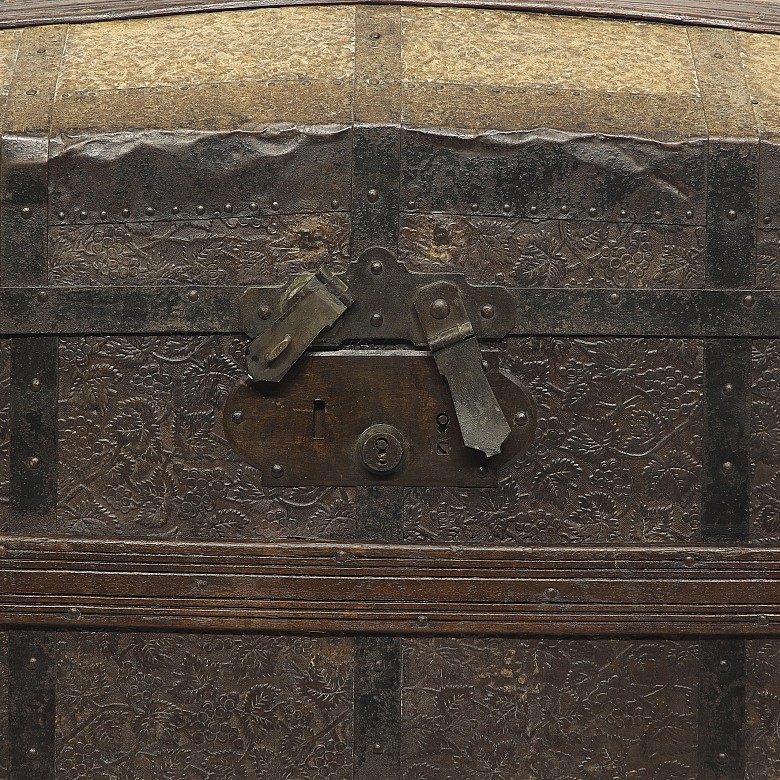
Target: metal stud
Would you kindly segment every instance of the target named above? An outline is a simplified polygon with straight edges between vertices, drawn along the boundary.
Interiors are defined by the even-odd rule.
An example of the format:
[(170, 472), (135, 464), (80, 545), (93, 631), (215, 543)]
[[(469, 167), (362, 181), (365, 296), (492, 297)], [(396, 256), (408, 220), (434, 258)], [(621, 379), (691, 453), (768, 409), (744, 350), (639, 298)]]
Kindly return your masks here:
[(174, 215), (179, 214), (180, 210), (181, 209), (177, 206), (173, 206), (171, 210)]
[(49, 294), (46, 290), (42, 290), (38, 293), (37, 298), (37, 300), (42, 303), (48, 302), (49, 298)]
[(767, 625), (769, 622), (769, 617), (766, 615), (760, 615), (759, 614), (758, 619), (759, 624), (763, 625)]
[(30, 657), (28, 661), (28, 665), (33, 668), (35, 668), (36, 667), (38, 663), (38, 659), (37, 658), (33, 656), (34, 657)]
[(511, 212), (512, 208), (510, 203), (504, 203), (502, 208), (505, 213), (507, 213)]
[(372, 748), (374, 753), (379, 754), (381, 754), (383, 749), (382, 748), (381, 744), (377, 743), (375, 743)]
[(104, 220), (107, 219), (107, 212), (104, 210), (100, 212), (100, 219)]
[(382, 326), (383, 322), (383, 315), (377, 312), (371, 315), (370, 322), (371, 326), (378, 328)]
[(727, 213), (727, 217), (729, 221), (733, 221), (737, 219), (737, 213), (734, 209), (730, 209)]
[(367, 199), (370, 203), (374, 203), (378, 201), (379, 195), (378, 190), (374, 188), (370, 188), (367, 192)]
[(687, 566), (692, 566), (695, 564), (695, 560), (694, 556), (689, 555), (685, 557), (684, 561)]
[(32, 213), (30, 208), (28, 207), (23, 207), (21, 211), (21, 217), (24, 219), (28, 219), (31, 217)]
[(271, 204), (271, 209), (275, 211), (280, 209), (280, 205), (277, 201), (273, 201)]
[(38, 469), (40, 466), (40, 459), (36, 456), (32, 456), (28, 461), (28, 465), (30, 469)]
[(58, 219), (62, 221), (66, 219), (66, 215), (65, 212), (59, 211), (57, 217), (58, 215)]
[(594, 207), (590, 207), (588, 212), (590, 217), (595, 217), (597, 214), (597, 209)]
[(150, 217), (155, 215), (155, 209), (150, 206), (145, 209), (145, 214)]
[(515, 424), (519, 427), (524, 427), (528, 422), (528, 416), (526, 412), (520, 411), (515, 414), (513, 420)]
[(336, 560), (341, 563), (346, 562), (349, 557), (348, 553), (344, 550), (338, 550), (335, 555)]
[(493, 318), (495, 314), (495, 310), (494, 306), (490, 304), (486, 304), (481, 308), (480, 312), (481, 316), (485, 319), (489, 319)]
[(383, 272), (383, 264), (379, 261), (373, 261), (370, 266), (371, 273), (374, 275), (381, 275)]
[(477, 211), (479, 207), (479, 204), (475, 202), (471, 204), (471, 210), (473, 211)]
[(203, 215), (205, 212), (205, 208), (204, 206), (199, 204), (200, 205), (197, 205), (195, 210), (198, 215)]
[(250, 202), (249, 207), (250, 211), (254, 212), (258, 211), (258, 204), (255, 202)]
[(729, 475), (733, 473), (734, 469), (734, 464), (730, 461), (725, 461), (722, 465), (722, 469), (723, 473)]
[(282, 477), (284, 473), (284, 467), (280, 464), (276, 463), (271, 466), (271, 476), (277, 479)]
[(272, 311), (270, 306), (266, 304), (261, 304), (258, 308), (258, 317), (262, 320), (266, 320), (271, 317)]
[(31, 380), (30, 385), (30, 390), (33, 392), (38, 392), (41, 388), (41, 380), (36, 377)]
[(621, 301), (621, 297), (619, 293), (614, 292), (610, 294), (608, 299), (610, 304), (614, 305), (618, 305)]
[(764, 224), (768, 225), (771, 224), (772, 220), (772, 216), (770, 215), (765, 215), (763, 219)]
[(122, 215), (125, 219), (126, 218), (130, 216), (130, 210), (127, 208), (123, 208), (122, 211)]
[(226, 203), (224, 206), (224, 211), (227, 213), (232, 213), (233, 209), (233, 205), (230, 203)]
[(336, 209), (339, 207), (339, 202), (337, 199), (333, 199), (331, 202), (331, 208)]
[(415, 200), (410, 200), (407, 202), (407, 206), (408, 210), (415, 210), (417, 205)]
[(656, 210), (654, 213), (654, 218), (657, 219), (661, 219), (662, 217), (662, 213), (660, 210)]
[(71, 617), (76, 618), (80, 617), (80, 611), (77, 607), (73, 606), (68, 610)]
[(437, 298), (431, 304), (430, 309), (430, 313), (433, 318), (439, 320), (444, 319), (450, 314), (450, 305), (444, 298)]
[(487, 476), (488, 472), (487, 468), (483, 466), (479, 466), (477, 469), (477, 475), (481, 478), (483, 478)]
[(728, 396), (732, 395), (734, 390), (734, 387), (732, 383), (726, 383), (723, 387), (723, 393)]
[(36, 758), (38, 754), (38, 749), (34, 747), (30, 747), (28, 751), (28, 755), (32, 758)]
[(534, 205), (532, 205), (529, 210), (531, 215), (536, 215), (538, 212), (538, 206)]
[(560, 208), (560, 212), (563, 214), (568, 214), (569, 210), (569, 206), (567, 205), (562, 205)]
[(79, 215), (82, 220), (86, 220), (88, 217), (88, 212), (84, 210), (81, 210)]
[(627, 211), (625, 209), (621, 209), (619, 213), (619, 216), (622, 218), (626, 218), (628, 215)]
[(755, 303), (755, 297), (751, 294), (745, 294), (742, 299), (742, 303), (745, 307), (749, 308), (753, 307)]
[(429, 621), (427, 616), (425, 615), (419, 615), (416, 620), (417, 624), (421, 626), (427, 626)]
[(688, 210), (685, 215), (688, 220), (689, 218), (689, 220), (693, 218), (694, 214), (692, 210)]
[(232, 414), (231, 418), (233, 423), (237, 424), (241, 424), (243, 422), (244, 418), (243, 412), (241, 410), (237, 410)]

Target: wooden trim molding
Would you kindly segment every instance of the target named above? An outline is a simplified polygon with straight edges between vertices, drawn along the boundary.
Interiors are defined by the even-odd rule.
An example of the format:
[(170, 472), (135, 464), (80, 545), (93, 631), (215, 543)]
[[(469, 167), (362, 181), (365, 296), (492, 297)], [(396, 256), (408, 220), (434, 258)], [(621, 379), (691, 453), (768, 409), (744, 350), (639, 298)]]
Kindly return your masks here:
[(311, 632), (410, 634), (684, 635), (780, 634), (780, 549), (701, 547), (575, 547), (506, 548), (376, 544), (183, 542), (152, 540), (58, 540), (10, 536), (0, 538), (0, 625)]

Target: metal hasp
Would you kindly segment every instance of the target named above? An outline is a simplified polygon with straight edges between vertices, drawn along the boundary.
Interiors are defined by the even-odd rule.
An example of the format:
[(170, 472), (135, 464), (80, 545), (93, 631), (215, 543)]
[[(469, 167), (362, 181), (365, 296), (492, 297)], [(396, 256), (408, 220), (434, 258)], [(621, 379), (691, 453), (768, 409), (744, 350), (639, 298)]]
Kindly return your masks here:
[(273, 322), (268, 330), (253, 340), (248, 349), (247, 367), (249, 375), (254, 381), (279, 382), (322, 331), (334, 323), (354, 301), (346, 285), (324, 268), (313, 274), (295, 278), (282, 298), (281, 313)]
[(404, 341), (431, 348), (439, 370), (448, 382), (465, 445), (491, 457), (497, 455), (511, 430), (483, 371), (477, 337), (502, 338), (511, 330), (515, 316), (513, 299), (504, 288), (469, 285), (463, 274), (426, 274), (409, 272), (390, 251), (380, 248), (370, 248), (341, 275), (336, 276), (321, 268), (316, 274), (296, 277), (285, 291), (280, 287), (257, 287), (246, 290), (240, 301), (242, 323), (247, 333), (254, 338), (248, 350), (248, 372), (251, 380), (279, 382), (310, 346), (337, 346), (346, 341)]
[[(512, 432), (485, 374), (480, 349), (457, 285), (447, 282), (438, 282), (418, 290), (414, 305), (432, 351), (439, 371), (447, 379), (465, 445), (482, 452), (489, 457), (499, 454), (503, 443)], [(481, 317), (489, 319), (494, 315), (494, 309), (488, 304), (481, 310)]]

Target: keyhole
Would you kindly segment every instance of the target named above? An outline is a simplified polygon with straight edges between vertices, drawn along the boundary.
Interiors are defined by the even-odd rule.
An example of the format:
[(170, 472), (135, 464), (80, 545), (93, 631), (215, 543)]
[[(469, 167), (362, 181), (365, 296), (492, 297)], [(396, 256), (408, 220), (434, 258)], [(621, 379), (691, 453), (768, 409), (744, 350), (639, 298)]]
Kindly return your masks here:
[(388, 444), (387, 439), (380, 437), (375, 440), (375, 445), (377, 450), (377, 454), (378, 462), (383, 465), (386, 464), (387, 456), (387, 450)]
[(440, 433), (443, 434), (445, 433), (450, 421), (449, 416), (446, 412), (438, 414), (436, 419), (437, 427)]
[(325, 417), (326, 405), (324, 400), (320, 399), (315, 399), (313, 402), (313, 440), (321, 440), (325, 439)]

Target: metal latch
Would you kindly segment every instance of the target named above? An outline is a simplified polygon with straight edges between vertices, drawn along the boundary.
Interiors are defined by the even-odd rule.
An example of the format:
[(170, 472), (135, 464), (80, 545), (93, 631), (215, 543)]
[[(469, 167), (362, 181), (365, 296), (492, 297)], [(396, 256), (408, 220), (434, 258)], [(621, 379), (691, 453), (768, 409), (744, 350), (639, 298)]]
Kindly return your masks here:
[(511, 429), (485, 375), (477, 337), (500, 338), (508, 334), (514, 323), (514, 301), (503, 287), (469, 285), (463, 274), (410, 273), (389, 251), (375, 247), (368, 250), (342, 274), (334, 275), (325, 270), (295, 278), (286, 290), (279, 287), (254, 287), (244, 293), (240, 303), (245, 332), (254, 337), (249, 347), (247, 366), (251, 380), (278, 383), (310, 346), (338, 346), (347, 341), (402, 341), (430, 348), (440, 373), (447, 379), (464, 444), (490, 457), (498, 455)]

